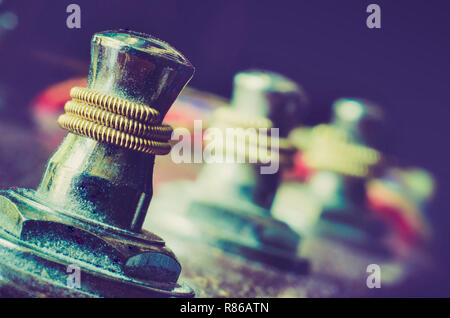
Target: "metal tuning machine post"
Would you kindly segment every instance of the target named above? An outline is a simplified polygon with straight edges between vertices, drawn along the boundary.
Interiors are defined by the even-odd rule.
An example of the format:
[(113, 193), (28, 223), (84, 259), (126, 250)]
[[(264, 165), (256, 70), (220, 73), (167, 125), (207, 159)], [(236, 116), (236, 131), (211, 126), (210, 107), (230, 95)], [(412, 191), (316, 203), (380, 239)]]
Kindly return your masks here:
[[(71, 100), (65, 106), (65, 113), (57, 120), (61, 127), (69, 131), (63, 142), (49, 160), (38, 190), (19, 189), (15, 188), (0, 192), (0, 263), (3, 291), (16, 287), (17, 294), (55, 296), (150, 297), (193, 297), (193, 290), (178, 280), (182, 268), (174, 254), (160, 237), (141, 229), (152, 195), (152, 178), (155, 156), (169, 153), (171, 128), (161, 123), (165, 114), (194, 73), (194, 68), (184, 56), (168, 44), (146, 34), (120, 30), (96, 33), (92, 38), (90, 71), (87, 88), (76, 87), (71, 90)], [(67, 286), (69, 269), (80, 271), (79, 286)]]

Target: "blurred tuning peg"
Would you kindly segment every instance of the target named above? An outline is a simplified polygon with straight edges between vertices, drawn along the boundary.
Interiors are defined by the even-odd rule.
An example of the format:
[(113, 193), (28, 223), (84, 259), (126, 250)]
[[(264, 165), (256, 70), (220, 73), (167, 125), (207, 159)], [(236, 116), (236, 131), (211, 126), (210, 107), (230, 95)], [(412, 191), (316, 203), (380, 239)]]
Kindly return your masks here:
[[(367, 207), (365, 182), (382, 162), (382, 153), (375, 147), (385, 142), (382, 136), (384, 120), (383, 113), (379, 107), (373, 103), (362, 99), (351, 99), (347, 98), (335, 101), (332, 106), (333, 116), (330, 124), (323, 124), (312, 127), (300, 127), (291, 132), (290, 137), (291, 142), (301, 151), (302, 160), (313, 172), (306, 184), (297, 191), (307, 192), (316, 204), (308, 204), (316, 207), (313, 211), (315, 216), (309, 224), (310, 230), (323, 236), (335, 237), (360, 246), (371, 246), (380, 251), (385, 252), (384, 244), (372, 244), (383, 240), (387, 231), (386, 226), (374, 217)], [(289, 223), (296, 222), (291, 213), (283, 215), (277, 210), (277, 216)], [(319, 213), (317, 204), (321, 206)]]
[[(296, 151), (287, 139), (290, 131), (300, 123), (306, 104), (306, 98), (304, 92), (296, 83), (276, 73), (261, 71), (249, 71), (239, 73), (234, 77), (234, 89), (230, 107), (217, 109), (210, 121), (210, 125), (205, 134), (205, 148), (211, 146), (212, 139), (210, 133), (220, 131), (223, 139), (215, 153), (222, 152), (245, 161), (228, 163), (224, 160), (206, 163), (195, 182), (166, 186), (165, 191), (161, 191), (155, 203), (166, 219), (166, 225), (159, 223), (165, 229), (170, 222), (177, 222), (183, 225), (176, 234), (208, 242), (223, 249), (255, 260), (302, 273), (307, 269), (307, 261), (297, 258), (297, 251), (300, 237), (285, 224), (272, 218), (270, 211), (274, 196), (281, 181), (281, 175), (283, 168), (292, 164), (292, 156)], [(176, 192), (187, 194), (182, 199), (184, 207), (180, 209), (180, 197), (176, 204), (170, 205), (171, 194)], [(226, 142), (235, 137), (243, 143), (230, 145)], [(274, 166), (275, 170), (265, 174), (261, 172)], [(155, 216), (155, 223), (163, 220), (159, 215)], [(260, 142), (264, 136), (265, 142)]]

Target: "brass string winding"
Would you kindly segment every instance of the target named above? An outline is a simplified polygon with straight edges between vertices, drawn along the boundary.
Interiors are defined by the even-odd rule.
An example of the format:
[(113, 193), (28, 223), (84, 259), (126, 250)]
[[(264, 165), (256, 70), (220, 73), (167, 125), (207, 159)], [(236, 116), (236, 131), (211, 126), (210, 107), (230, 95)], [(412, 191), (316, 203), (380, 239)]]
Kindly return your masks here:
[(160, 115), (158, 111), (148, 106), (141, 104), (132, 102), (116, 97), (101, 93), (82, 87), (73, 87), (70, 92), (71, 98), (108, 111), (142, 122), (147, 123), (158, 124), (160, 119)]
[(61, 127), (68, 130), (94, 139), (98, 141), (104, 142), (129, 149), (143, 152), (154, 155), (164, 155), (170, 152), (170, 146), (168, 143), (155, 141), (134, 136), (126, 133), (79, 118), (67, 114), (63, 114), (58, 118), (58, 122)]
[(171, 148), (169, 142), (173, 130), (169, 125), (159, 124), (160, 120), (160, 115), (158, 111), (146, 105), (135, 103), (119, 98), (96, 92), (87, 88), (75, 87), (71, 89), (70, 95), (73, 99), (69, 101), (65, 104), (65, 113), (58, 118), (58, 124), (63, 128), (71, 132), (120, 147), (153, 155), (164, 155), (169, 153)]
[(270, 119), (262, 117), (258, 118), (254, 118), (250, 116), (246, 116), (228, 107), (218, 107), (214, 112), (212, 121), (219, 121), (225, 123), (231, 123), (234, 127), (249, 128), (265, 128), (270, 129), (273, 125)]
[[(245, 159), (255, 163), (267, 163), (278, 159), (279, 165), (288, 166), (292, 164), (292, 156), (296, 151), (296, 149), (287, 138), (282, 138), (270, 136), (270, 129), (274, 126), (271, 120), (263, 117), (257, 118), (253, 118), (249, 116), (245, 116), (229, 107), (221, 107), (216, 109), (213, 115), (212, 126), (225, 129), (227, 125), (231, 128), (238, 128), (249, 129), (253, 128), (253, 132), (248, 130), (245, 134), (244, 145), (234, 145), (233, 149), (227, 149), (227, 143), (222, 143), (225, 151), (231, 150), (236, 155), (244, 155)], [(260, 139), (261, 135), (258, 130), (261, 129), (267, 129), (267, 137)], [(273, 151), (278, 151), (278, 156), (273, 155)]]
[(120, 115), (115, 114), (92, 106), (86, 105), (76, 101), (69, 101), (65, 104), (65, 108), (66, 113), (109, 127), (137, 136), (142, 137), (151, 138), (164, 141), (170, 139), (173, 130), (171, 126), (167, 125), (155, 126), (147, 125)]
[(292, 131), (289, 138), (298, 149), (302, 151), (305, 162), (311, 167), (316, 169), (333, 171), (338, 173), (356, 177), (364, 177), (370, 174), (372, 170), (382, 159), (382, 154), (377, 150), (351, 141), (348, 134), (344, 131), (334, 126), (322, 124), (311, 128), (299, 128)]

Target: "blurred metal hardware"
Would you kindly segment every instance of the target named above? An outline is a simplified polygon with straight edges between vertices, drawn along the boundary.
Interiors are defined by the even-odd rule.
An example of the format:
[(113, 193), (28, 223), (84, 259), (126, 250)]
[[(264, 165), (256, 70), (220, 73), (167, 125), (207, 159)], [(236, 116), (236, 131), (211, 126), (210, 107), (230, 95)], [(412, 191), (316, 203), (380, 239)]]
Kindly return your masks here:
[[(272, 218), (270, 210), (274, 196), (280, 183), (283, 165), (288, 165), (293, 148), (286, 139), (292, 128), (298, 126), (305, 110), (306, 98), (301, 88), (296, 84), (287, 78), (275, 73), (260, 71), (239, 72), (234, 79), (234, 88), (230, 109), (219, 108), (212, 118), (209, 128), (221, 129), (225, 131), (229, 128), (277, 128), (279, 133), (277, 141), (270, 136), (268, 144), (272, 142), (278, 144), (275, 151), (280, 151), (280, 169), (272, 174), (262, 174), (260, 170), (263, 165), (258, 154), (253, 161), (249, 160), (249, 148), (252, 142), (245, 140), (244, 151), (234, 147), (231, 152), (237, 155), (241, 151), (246, 159), (244, 163), (231, 163), (215, 162), (205, 163), (196, 181), (190, 182), (169, 184), (162, 188), (152, 205), (157, 214), (150, 217), (148, 226), (171, 232), (178, 238), (196, 240), (200, 242), (207, 242), (222, 249), (262, 263), (269, 264), (287, 270), (304, 273), (308, 270), (308, 261), (298, 257), (299, 236), (284, 223)], [(170, 230), (170, 224), (178, 224), (176, 232)], [(174, 200), (170, 193), (183, 193)], [(222, 150), (229, 150), (224, 142)], [(269, 153), (269, 159), (275, 158)], [(256, 148), (262, 145), (257, 143)]]
[[(380, 144), (380, 138), (378, 130), (383, 123), (383, 115), (380, 108), (367, 100), (349, 99), (338, 99), (333, 105), (333, 119), (329, 125), (324, 124), (309, 128), (299, 128), (290, 133), (290, 140), (302, 153), (302, 157), (306, 164), (315, 171), (303, 191), (307, 191), (309, 197), (315, 198), (311, 209), (316, 221), (312, 220), (309, 224), (313, 233), (332, 238), (337, 238), (357, 246), (383, 253), (389, 253), (384, 243), (384, 239), (388, 230), (385, 224), (374, 215), (368, 208), (366, 200), (366, 188), (365, 184), (368, 178), (373, 177), (384, 163), (382, 153), (374, 147)], [(302, 226), (295, 220), (302, 216), (277, 210), (276, 216), (297, 228)]]
[(369, 204), (375, 212), (395, 229), (395, 234), (402, 252), (408, 252), (411, 247), (424, 246), (430, 242), (433, 237), (433, 228), (428, 215), (427, 215), (429, 204), (434, 195), (436, 186), (434, 177), (427, 171), (423, 169), (414, 167), (388, 167), (384, 172), (382, 176), (372, 179), (367, 182), (367, 193)]
[(321, 124), (314, 127), (301, 127), (293, 130), (288, 138), (302, 153), (303, 160), (311, 169), (331, 171), (343, 175), (357, 177), (366, 177), (373, 173), (373, 169), (382, 161), (382, 155), (377, 146), (383, 141), (379, 131), (384, 118), (380, 108), (367, 100), (343, 98), (334, 102), (332, 107), (333, 115), (331, 124)]
[[(113, 127), (113, 122), (96, 121), (97, 117), (84, 116), (92, 113), (92, 108), (99, 108), (109, 102), (115, 107), (107, 110), (115, 114), (102, 114), (130, 121), (137, 118), (143, 126), (162, 127), (161, 122), (169, 108), (194, 73), (194, 68), (186, 58), (168, 44), (146, 34), (120, 30), (97, 33), (92, 38), (90, 75), (87, 89), (74, 88), (71, 96), (83, 107), (90, 107), (91, 112), (69, 112), (61, 117), (60, 125), (76, 133), (69, 133), (50, 159), (38, 190), (15, 188), (0, 192), (0, 267), (3, 286), (15, 286), (17, 293), (32, 296), (72, 296), (137, 297), (193, 296), (193, 290), (178, 280), (182, 267), (161, 238), (141, 228), (152, 196), (152, 179), (154, 160), (159, 145), (148, 143), (145, 148), (131, 145), (139, 138), (143, 140), (148, 137), (136, 137), (137, 130), (128, 135), (124, 132), (124, 126)], [(80, 286), (75, 288), (67, 285), (69, 264), (81, 268)], [(138, 113), (136, 104), (143, 111), (156, 114), (154, 122), (145, 117), (131, 118)], [(87, 130), (81, 130), (64, 120), (70, 116), (77, 120)], [(116, 133), (108, 136), (109, 130)]]
[(295, 129), (291, 135), (293, 142), (302, 152), (302, 157), (307, 166), (315, 170), (319, 170), (332, 171), (344, 175), (356, 177), (365, 177), (369, 175), (373, 167), (381, 161), (381, 154), (375, 149), (353, 142), (351, 133), (333, 125), (321, 124), (311, 128), (301, 128)]

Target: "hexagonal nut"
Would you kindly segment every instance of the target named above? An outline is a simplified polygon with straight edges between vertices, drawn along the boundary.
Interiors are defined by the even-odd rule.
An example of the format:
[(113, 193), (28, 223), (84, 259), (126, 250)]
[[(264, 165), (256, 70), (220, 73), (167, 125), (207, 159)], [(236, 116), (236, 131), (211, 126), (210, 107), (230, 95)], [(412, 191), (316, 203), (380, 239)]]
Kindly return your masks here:
[(46, 213), (46, 211), (38, 211), (38, 207), (25, 200), (13, 190), (0, 192), (0, 229), (4, 230), (6, 235), (12, 235), (46, 253), (56, 256), (61, 255), (93, 265), (98, 268), (112, 272), (124, 274), (141, 279), (164, 283), (176, 283), (181, 271), (181, 266), (172, 252), (154, 235), (145, 231), (140, 234), (123, 236), (100, 229), (94, 232), (91, 226), (83, 226), (82, 222), (71, 223), (67, 218), (58, 218), (57, 213)]

